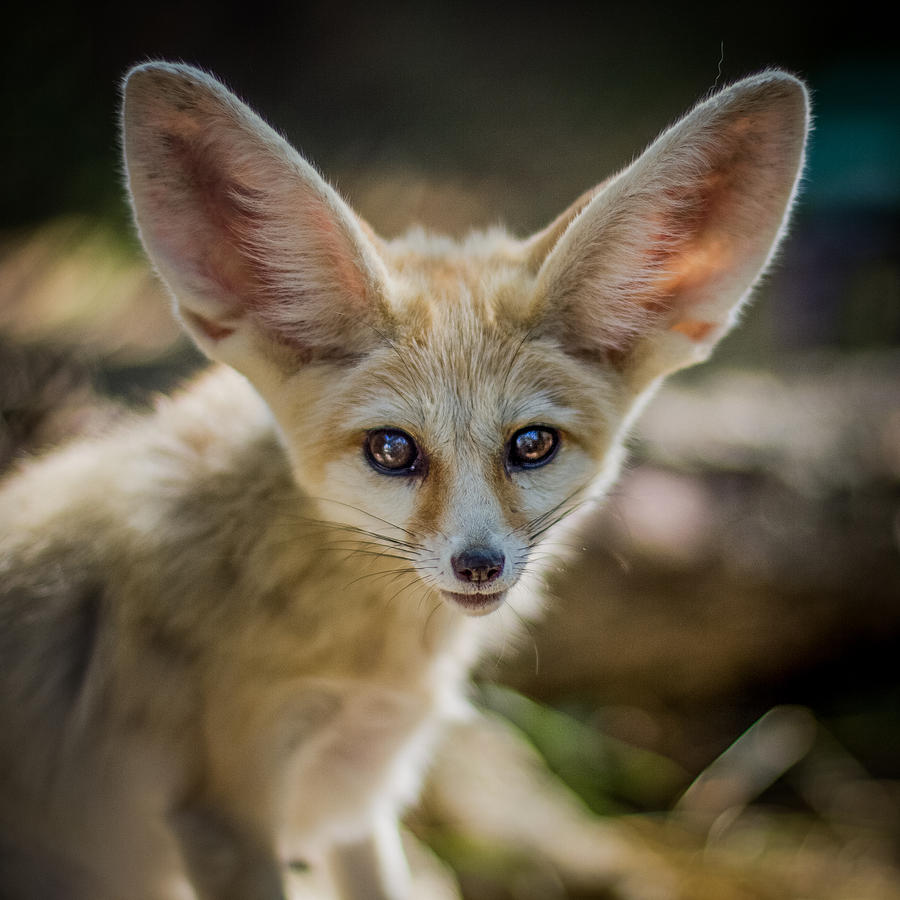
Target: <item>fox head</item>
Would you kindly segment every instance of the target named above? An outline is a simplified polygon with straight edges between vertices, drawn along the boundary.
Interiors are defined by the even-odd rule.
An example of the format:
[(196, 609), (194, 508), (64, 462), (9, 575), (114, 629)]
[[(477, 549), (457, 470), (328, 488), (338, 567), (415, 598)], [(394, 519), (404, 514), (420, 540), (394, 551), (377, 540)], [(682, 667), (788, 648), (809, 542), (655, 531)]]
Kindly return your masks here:
[(748, 78), (713, 96), (662, 135), (628, 168), (584, 195), (544, 230), (522, 241), (496, 230), (457, 242), (416, 231), (390, 242), (377, 236), (294, 149), (217, 81), (191, 67), (152, 62), (133, 69), (126, 80), (123, 119), (128, 184), (139, 232), (149, 255), (171, 290), (183, 325), (206, 354), (237, 369), (252, 382), (274, 414), (298, 484), (318, 506), (321, 517), (373, 535), (381, 552), (401, 557), (423, 585), (469, 615), (492, 612), (522, 575), (538, 540), (585, 496), (602, 493), (616, 473), (626, 429), (656, 385), (670, 372), (705, 359), (729, 327), (781, 238), (802, 166), (808, 119), (806, 90), (797, 79), (777, 71)]

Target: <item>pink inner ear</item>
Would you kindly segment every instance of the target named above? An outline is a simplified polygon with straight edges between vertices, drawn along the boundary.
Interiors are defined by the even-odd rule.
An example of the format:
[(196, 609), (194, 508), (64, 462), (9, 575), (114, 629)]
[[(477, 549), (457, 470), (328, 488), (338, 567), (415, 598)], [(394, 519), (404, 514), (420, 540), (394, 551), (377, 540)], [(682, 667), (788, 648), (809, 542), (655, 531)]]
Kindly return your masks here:
[(192, 326), (198, 330), (213, 342), (217, 342), (233, 334), (234, 329), (219, 324), (209, 319), (191, 312), (185, 312), (184, 317)]
[[(292, 212), (296, 209), (296, 247), (286, 249), (296, 254), (297, 268), (293, 271), (283, 270), (277, 273), (283, 278), (279, 293), (294, 293), (302, 298), (316, 292), (327, 293), (334, 299), (360, 305), (366, 295), (367, 287), (354, 246), (327, 203), (304, 187), (292, 201)], [(260, 250), (265, 251), (266, 236), (264, 224), (254, 223), (257, 229), (253, 242), (260, 245)], [(264, 272), (266, 260), (262, 257), (254, 263), (254, 267), (263, 270), (262, 277), (266, 280)], [(257, 299), (271, 303), (271, 298), (264, 296)], [(285, 248), (277, 248), (281, 253), (285, 252)]]
[(715, 323), (700, 320), (688, 319), (684, 319), (670, 326), (669, 330), (683, 334), (693, 341), (698, 343), (703, 341), (709, 336), (711, 331), (716, 327)]
[(668, 330), (683, 334), (697, 343), (706, 339), (719, 323), (692, 315), (691, 309), (698, 304), (709, 300), (719, 284), (736, 265), (734, 240), (726, 231), (729, 218), (728, 199), (733, 193), (733, 176), (717, 168), (684, 188), (683, 194), (671, 193), (669, 209), (661, 212), (655, 236), (647, 241), (646, 260), (648, 270), (657, 272), (635, 295), (653, 319)]
[(144, 244), (177, 298), (184, 321), (205, 347), (247, 327), (260, 337), (296, 349), (305, 357), (354, 353), (372, 341), (370, 321), (381, 309), (381, 268), (377, 255), (342, 201), (301, 157), (246, 107), (219, 86), (195, 74), (136, 72), (126, 89), (125, 140), (130, 187)]
[[(545, 298), (539, 310), (549, 330), (559, 335), (570, 352), (606, 361), (620, 369), (630, 365), (638, 349), (641, 372), (648, 373), (655, 358), (667, 371), (696, 362), (727, 330), (739, 306), (777, 244), (802, 159), (806, 111), (803, 87), (779, 74), (752, 79), (703, 104), (662, 136), (651, 148), (571, 220), (540, 265), (538, 293)], [(664, 334), (682, 335), (687, 341), (656, 341)], [(543, 232), (531, 243), (543, 249), (548, 243)]]
[(713, 283), (732, 266), (734, 254), (727, 240), (715, 235), (709, 235), (694, 241), (673, 256), (664, 269), (664, 274), (656, 286), (663, 296), (676, 298), (680, 296), (687, 298), (687, 303), (705, 286)]
[[(151, 182), (145, 196), (154, 209), (149, 237), (156, 253), (172, 267), (189, 291), (223, 308), (223, 318), (230, 324), (249, 312), (262, 321), (273, 339), (290, 344), (302, 339), (291, 325), (317, 315), (309, 305), (341, 303), (361, 304), (367, 287), (351, 242), (336, 220), (334, 210), (304, 183), (288, 176), (264, 187), (249, 187), (245, 182), (273, 176), (272, 170), (240, 174), (196, 133), (185, 135), (165, 133), (159, 142), (166, 148), (167, 175), (160, 184)], [(185, 320), (215, 342), (231, 335), (235, 329), (207, 311), (185, 313)]]
[[(192, 122), (181, 123), (184, 134), (168, 130), (154, 137), (160, 156), (155, 171), (147, 173), (143, 181), (141, 226), (152, 251), (174, 276), (177, 288), (226, 307), (228, 319), (240, 318), (242, 304), (259, 288), (258, 280), (240, 246), (241, 219), (248, 217), (240, 207), (241, 189), (226, 178), (223, 163), (209, 146), (204, 145), (202, 136)], [(225, 336), (226, 328), (204, 313), (190, 319), (208, 336)]]

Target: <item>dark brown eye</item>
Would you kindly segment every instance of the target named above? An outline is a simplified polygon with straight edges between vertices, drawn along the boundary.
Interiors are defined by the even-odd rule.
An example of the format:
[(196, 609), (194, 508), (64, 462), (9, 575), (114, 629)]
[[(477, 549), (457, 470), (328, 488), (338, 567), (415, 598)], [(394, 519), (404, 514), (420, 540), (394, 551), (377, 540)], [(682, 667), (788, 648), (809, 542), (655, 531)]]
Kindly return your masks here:
[(411, 474), (417, 470), (416, 464), (420, 457), (419, 450), (414, 440), (404, 431), (397, 429), (378, 429), (368, 433), (365, 444), (365, 451), (368, 461), (377, 471), (387, 474)]
[(508, 465), (511, 469), (539, 467), (547, 463), (554, 457), (559, 444), (559, 435), (556, 430), (543, 426), (532, 425), (521, 429), (514, 434), (510, 441), (508, 451)]

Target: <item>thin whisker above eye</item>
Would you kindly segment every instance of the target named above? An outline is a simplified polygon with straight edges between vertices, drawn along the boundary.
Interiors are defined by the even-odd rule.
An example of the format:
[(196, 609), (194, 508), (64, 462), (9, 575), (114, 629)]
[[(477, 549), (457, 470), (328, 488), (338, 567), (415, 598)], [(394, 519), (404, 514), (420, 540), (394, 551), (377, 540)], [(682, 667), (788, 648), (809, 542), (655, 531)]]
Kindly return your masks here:
[(396, 384), (386, 377), (380, 376), (375, 376), (375, 380), (386, 387), (399, 398), (405, 408), (408, 410), (411, 417), (418, 419), (420, 412), (416, 406), (414, 400), (401, 392)]
[(380, 337), (395, 354), (400, 361), (413, 383), (417, 381), (416, 373), (410, 367), (408, 357), (401, 352), (394, 341), (387, 335), (370, 323), (368, 323), (370, 328)]
[(501, 396), (507, 393), (509, 379), (515, 364), (525, 345), (536, 331), (536, 326), (529, 329), (518, 343), (515, 350), (512, 355), (505, 371), (502, 383)]
[[(366, 324), (396, 356), (409, 378), (411, 384), (416, 385), (421, 379), (411, 366), (409, 356), (403, 353), (394, 340), (388, 335), (368, 321)], [(376, 375), (376, 380), (385, 386), (401, 400), (413, 419), (418, 422), (421, 418), (421, 409), (417, 404), (415, 399), (404, 394), (394, 382), (384, 376)]]

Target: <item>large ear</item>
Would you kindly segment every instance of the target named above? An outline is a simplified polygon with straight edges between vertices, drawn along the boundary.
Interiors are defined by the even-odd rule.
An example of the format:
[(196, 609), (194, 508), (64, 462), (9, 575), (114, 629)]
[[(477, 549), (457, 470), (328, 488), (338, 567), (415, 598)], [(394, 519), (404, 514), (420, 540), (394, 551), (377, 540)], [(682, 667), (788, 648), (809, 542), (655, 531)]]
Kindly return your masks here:
[(704, 102), (655, 141), (638, 160), (592, 195), (585, 195), (550, 227), (525, 244), (538, 271), (536, 300), (539, 329), (556, 335), (570, 352), (616, 366), (638, 390), (664, 374), (706, 358), (717, 341), (735, 321), (739, 307), (774, 252), (784, 230), (802, 167), (808, 122), (807, 94), (801, 82), (786, 73), (769, 72), (741, 81)]
[(214, 79), (189, 66), (152, 63), (133, 68), (124, 87), (123, 135), (128, 184), (138, 228), (146, 250), (174, 294), (181, 319), (203, 351), (244, 371), (255, 368), (261, 358), (288, 365), (310, 359), (350, 357), (364, 351), (376, 338), (372, 327), (384, 316), (384, 268), (362, 224), (343, 201), (281, 137)]

